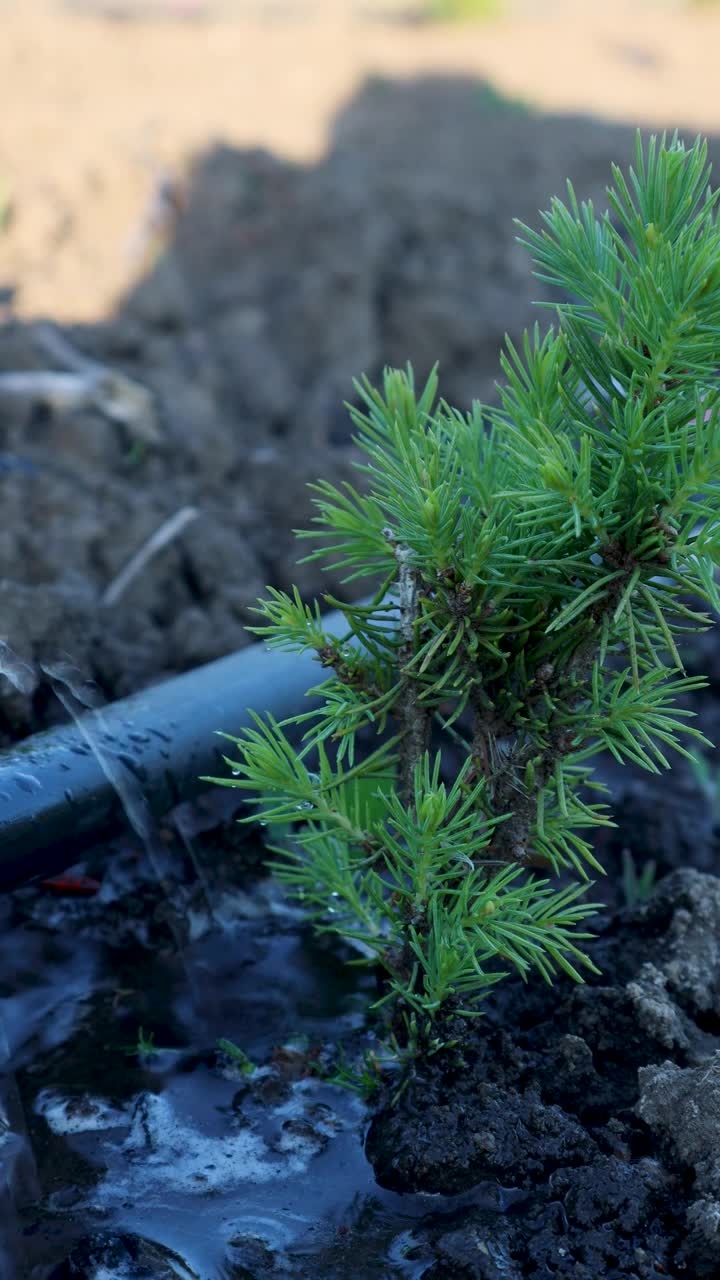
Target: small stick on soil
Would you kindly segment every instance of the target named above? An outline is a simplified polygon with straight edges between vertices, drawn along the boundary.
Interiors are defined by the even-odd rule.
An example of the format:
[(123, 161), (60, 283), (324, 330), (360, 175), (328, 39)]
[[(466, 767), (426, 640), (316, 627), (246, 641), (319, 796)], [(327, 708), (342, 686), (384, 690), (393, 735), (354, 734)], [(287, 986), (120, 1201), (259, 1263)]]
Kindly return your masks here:
[(37, 346), (41, 348), (45, 354), (60, 365), (77, 373), (87, 373), (91, 371), (96, 371), (101, 367), (98, 363), (75, 348), (61, 332), (50, 324), (39, 322), (32, 326), (31, 333)]
[(70, 371), (27, 371), (0, 373), (0, 399), (5, 398), (45, 402), (55, 411), (68, 412), (90, 407), (98, 410), (111, 420), (122, 423), (136, 438), (155, 445), (161, 440), (153, 396), (147, 388), (124, 375), (90, 359), (79, 352), (58, 332), (47, 325), (35, 325), (33, 330), (36, 341), (46, 354)]
[(145, 209), (129, 240), (127, 248), (128, 256), (132, 262), (143, 267), (151, 265), (154, 258), (168, 245), (176, 226), (178, 218), (183, 206), (183, 193), (179, 180), (170, 174), (161, 174), (156, 176), (153, 187)]
[(149, 443), (158, 443), (160, 438), (155, 421), (149, 391), (121, 376), (104, 370), (82, 374), (48, 371), (37, 371), (0, 373), (0, 402), (5, 399), (44, 403), (57, 412), (71, 412), (87, 408), (95, 408), (111, 419), (121, 422), (138, 438)]
[(199, 516), (199, 510), (191, 505), (182, 508), (162, 523), (143, 545), (131, 558), (123, 569), (107, 587), (101, 598), (102, 605), (110, 607), (116, 604), (132, 582), (161, 550), (178, 537), (185, 527)]

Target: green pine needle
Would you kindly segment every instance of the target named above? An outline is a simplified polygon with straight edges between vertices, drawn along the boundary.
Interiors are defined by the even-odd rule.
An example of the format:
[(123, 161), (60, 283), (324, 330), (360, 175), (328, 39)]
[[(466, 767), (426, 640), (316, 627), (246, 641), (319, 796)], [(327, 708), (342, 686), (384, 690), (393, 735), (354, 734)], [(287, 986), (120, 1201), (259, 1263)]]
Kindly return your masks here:
[(376, 1006), (388, 1017), (393, 1049), (411, 1056), (442, 1047), (446, 1016), (478, 1014), (488, 993), (507, 973), (577, 981), (595, 969), (587, 955), (585, 923), (598, 907), (583, 898), (591, 872), (602, 872), (591, 847), (594, 829), (612, 823), (605, 805), (593, 802), (592, 763), (599, 752), (655, 773), (668, 769), (672, 752), (693, 758), (685, 742), (706, 744), (683, 700), (704, 683), (683, 673), (683, 637), (708, 627), (704, 606), (720, 611), (716, 572), (720, 559), (720, 232), (704, 142), (663, 137), (638, 140), (632, 169), (613, 168), (607, 213), (579, 200), (569, 183), (566, 203), (554, 198), (537, 231), (520, 224), (520, 240), (532, 253), (538, 277), (563, 291), (552, 329), (534, 328), (501, 355), (500, 406), (462, 413), (439, 400), (436, 369), (417, 387), (413, 369), (385, 369), (380, 388), (364, 377), (354, 384), (360, 407), (349, 407), (361, 456), (358, 487), (317, 483), (310, 558), (354, 579), (374, 578), (373, 601), (351, 605), (325, 597), (344, 612), (348, 633), (341, 639), (325, 635), (319, 604), (271, 587), (258, 609), (263, 622), (251, 629), (275, 647), (316, 653), (326, 678), (312, 691), (318, 705), (281, 723), (261, 715), (237, 740), (224, 784), (244, 790), (256, 818), (272, 826), (274, 870), (319, 930), (345, 939), (382, 977)]

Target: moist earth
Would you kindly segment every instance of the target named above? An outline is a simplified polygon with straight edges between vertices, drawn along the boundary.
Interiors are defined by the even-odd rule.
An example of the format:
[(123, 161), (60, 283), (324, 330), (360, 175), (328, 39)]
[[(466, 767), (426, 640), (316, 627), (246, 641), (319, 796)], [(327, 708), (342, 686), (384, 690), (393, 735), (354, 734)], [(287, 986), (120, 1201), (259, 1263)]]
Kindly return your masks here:
[[(492, 398), (503, 334), (518, 337), (542, 291), (514, 237), (513, 216), (533, 223), (567, 176), (602, 208), (611, 162), (630, 159), (633, 131), (592, 121), (532, 116), (476, 83), (436, 79), (400, 85), (371, 81), (338, 118), (326, 159), (308, 169), (259, 152), (216, 147), (198, 159), (186, 190), (172, 194), (170, 219), (152, 239), (153, 268), (107, 323), (64, 329), (64, 344), (148, 390), (152, 411), (129, 420), (122, 410), (57, 413), (40, 397), (2, 402), (0, 604), (5, 639), (0, 733), (13, 740), (61, 717), (39, 664), (70, 660), (111, 699), (247, 643), (252, 604), (267, 584), (342, 594), (341, 574), (297, 564), (293, 528), (307, 526), (313, 513), (307, 481), (357, 479), (345, 399), (356, 400), (352, 377), (411, 360), (420, 379), (438, 358), (443, 396), (460, 407)], [(377, 1178), (377, 1193), (358, 1193), (310, 1252), (293, 1254), (239, 1231), (224, 1263), (225, 1275), (260, 1280), (275, 1274), (499, 1280), (708, 1278), (720, 1273), (720, 1174), (717, 1160), (720, 1075), (720, 899), (716, 815), (686, 777), (677, 792), (634, 783), (616, 809), (620, 825), (600, 846), (611, 876), (592, 954), (602, 973), (582, 988), (508, 982), (496, 990), (480, 1023), (457, 1024), (458, 1049), (424, 1063), (394, 1106), (389, 1088), (372, 1118), (365, 1148)], [(218, 1085), (214, 1054), (158, 1011), (191, 1000), (178, 955), (222, 933), (222, 923), (197, 902), (198, 847), (182, 861), (191, 887), (169, 902), (137, 853), (114, 849), (115, 888), (102, 877), (109, 851), (99, 849), (87, 868), (104, 882), (96, 899), (62, 905), (34, 886), (8, 897), (4, 948), (23, 930), (23, 963), (1, 993), (34, 1009), (23, 1054), (10, 1059), (33, 1140), (43, 1194), (55, 1196), (55, 1219), (22, 1209), (27, 1239), (49, 1241), (55, 1280), (98, 1280), (114, 1267), (139, 1280), (189, 1275), (174, 1249), (117, 1225), (87, 1224), (80, 1210), (61, 1217), (73, 1238), (67, 1248), (58, 1236), (57, 1207), (77, 1205), (97, 1175), (32, 1111), (42, 1089), (58, 1089), (80, 1101), (115, 1083), (147, 1128), (165, 1086), (117, 1056), (140, 1022), (189, 1055), (182, 1068), (208, 1093)], [(311, 1083), (343, 1045), (350, 1055), (362, 1040), (352, 991), (338, 955), (316, 947), (297, 956), (298, 924), (240, 878), (215, 881), (223, 851), (256, 864), (257, 849), (230, 848), (227, 827), (205, 826), (211, 889), (218, 901), (252, 921), (245, 952), (208, 944), (199, 971), (212, 1025), (256, 1026), (267, 1057), (253, 1085), (239, 1082), (231, 1111), (250, 1131), (264, 1112), (278, 1125), (277, 1151), (323, 1160), (335, 1141), (308, 1102), (284, 1130), (290, 1070)], [(0, 330), (0, 373), (60, 368), (58, 332), (10, 319)], [(182, 531), (117, 594), (118, 575), (164, 521), (192, 507)], [(624, 906), (618, 868), (625, 849), (640, 869), (651, 858), (661, 878), (651, 897)], [(289, 1000), (314, 1044), (292, 1061), (267, 1047), (289, 1031)], [(68, 990), (59, 1010), (31, 993), (50, 972), (67, 973)], [(311, 1017), (318, 990), (335, 991), (332, 1017)]]
[[(4, 944), (20, 962), (12, 1000), (30, 1001), (11, 1062), (40, 1180), (40, 1200), (22, 1169), (20, 1222), (38, 1260), (27, 1280), (100, 1280), (112, 1269), (132, 1280), (187, 1280), (191, 1276), (262, 1280), (281, 1274), (331, 1280), (422, 1276), (437, 1280), (613, 1280), (710, 1279), (720, 1273), (720, 1182), (718, 1110), (720, 1083), (720, 878), (688, 866), (669, 871), (641, 901), (602, 912), (589, 951), (601, 973), (582, 986), (507, 981), (493, 990), (483, 1019), (446, 1026), (457, 1046), (420, 1064), (398, 1099), (396, 1077), (388, 1077), (371, 1111), (362, 1157), (362, 1118), (349, 1093), (327, 1083), (337, 1068), (373, 1044), (358, 1015), (371, 998), (371, 975), (358, 979), (331, 944), (315, 944), (261, 873), (256, 835), (246, 829), (242, 841), (223, 838), (232, 812), (225, 792), (212, 805), (186, 806), (180, 828), (191, 833), (192, 859), (179, 860), (175, 887), (162, 889), (136, 849), (95, 850), (84, 869), (103, 883), (96, 897), (72, 901), (29, 886), (5, 897)], [(203, 1179), (236, 1144), (270, 1142), (268, 1158), (305, 1161), (304, 1172), (262, 1185), (263, 1216), (222, 1243), (212, 1200), (202, 1200), (207, 1267), (198, 1267), (154, 1216), (152, 1177), (173, 1178), (165, 1131), (181, 1090), (185, 1145), (195, 1140), (187, 1109), (213, 1115), (218, 1153), (191, 1177)], [(641, 787), (635, 783), (618, 805), (621, 823), (633, 831), (633, 855), (654, 855), (660, 868), (677, 864), (678, 831), (668, 818), (673, 794), (659, 790), (632, 814)], [(316, 1220), (307, 1239), (280, 1245), (267, 1230), (314, 1175)], [(132, 1218), (137, 1190), (124, 1191), (117, 1151), (127, 1151), (131, 1179), (149, 1177), (147, 1236)], [(248, 1074), (214, 1050), (212, 1030), (249, 1048), (256, 1069)], [(140, 1024), (156, 1034), (161, 1057), (125, 1056)], [(48, 1016), (40, 997), (53, 971), (69, 993)], [(232, 1211), (254, 1194), (251, 1185), (226, 1202)], [(121, 1147), (103, 1131), (130, 1125)], [(85, 1133), (82, 1155), (61, 1134)], [(172, 849), (174, 819), (162, 835)], [(56, 1125), (62, 1099), (65, 1130)], [(224, 1205), (222, 1183), (213, 1203)]]
[[(160, 218), (148, 230), (149, 271), (115, 314), (104, 323), (65, 328), (8, 320), (0, 329), (0, 373), (68, 369), (68, 343), (75, 355), (99, 363), (150, 394), (146, 412), (122, 402), (70, 412), (52, 409), (44, 396), (1, 399), (0, 492), (4, 515), (0, 544), (0, 613), (3, 636), (32, 674), (1, 680), (0, 733), (15, 739), (61, 715), (38, 663), (71, 661), (111, 699), (247, 644), (253, 606), (267, 585), (343, 595), (358, 588), (314, 564), (299, 565), (294, 529), (308, 526), (314, 513), (308, 481), (359, 482), (345, 400), (358, 402), (352, 379), (364, 374), (377, 381), (384, 365), (412, 362), (419, 380), (439, 361), (442, 395), (461, 408), (493, 399), (502, 339), (541, 317), (531, 304), (545, 293), (516, 237), (515, 217), (537, 225), (540, 211), (571, 175), (578, 193), (604, 208), (611, 161), (626, 162), (632, 154), (633, 130), (588, 119), (538, 116), (502, 99), (483, 82), (429, 77), (404, 84), (372, 79), (337, 116), (325, 158), (307, 168), (266, 153), (217, 145), (198, 157), (185, 188), (168, 190)], [(118, 592), (118, 576), (165, 521), (184, 512), (185, 525)]]
[(507, 983), (491, 1004), (486, 1023), (467, 1032), (457, 1020), (458, 1049), (422, 1063), (399, 1101), (378, 1111), (371, 1124), (365, 1148), (381, 1186), (455, 1196), (490, 1181), (505, 1189), (507, 1213), (489, 1229), (486, 1214), (468, 1212), (460, 1228), (439, 1232), (432, 1243), (439, 1257), (426, 1276), (541, 1278), (549, 1274), (587, 1280), (604, 1277), (716, 1276), (720, 1270), (717, 1092), (720, 1079), (720, 880), (686, 868), (666, 875), (647, 902), (605, 918), (591, 953), (603, 974), (582, 987), (544, 990)]

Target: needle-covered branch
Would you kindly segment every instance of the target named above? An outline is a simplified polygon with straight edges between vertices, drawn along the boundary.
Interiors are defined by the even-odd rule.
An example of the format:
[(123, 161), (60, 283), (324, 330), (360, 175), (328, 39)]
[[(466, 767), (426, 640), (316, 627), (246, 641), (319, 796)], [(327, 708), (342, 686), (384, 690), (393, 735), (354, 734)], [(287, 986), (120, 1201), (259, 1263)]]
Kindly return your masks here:
[[(683, 672), (682, 640), (710, 623), (703, 608), (720, 609), (715, 573), (720, 559), (720, 234), (704, 144), (661, 138), (640, 144), (628, 175), (614, 169), (608, 212), (598, 217), (590, 203), (553, 201), (539, 231), (520, 228), (541, 277), (578, 301), (558, 304), (556, 329), (534, 329), (503, 353), (499, 406), (462, 413), (438, 399), (435, 368), (418, 391), (412, 370), (385, 370), (381, 390), (364, 378), (355, 385), (362, 407), (349, 407), (361, 453), (362, 490), (319, 482), (310, 556), (354, 579), (370, 578), (377, 594), (369, 605), (342, 605), (349, 629), (342, 639), (325, 636), (320, 608), (273, 588), (258, 609), (265, 622), (253, 629), (273, 645), (315, 652), (327, 678), (312, 691), (320, 705), (293, 720), (305, 728), (300, 750), (289, 743), (283, 725), (261, 720), (238, 741), (227, 784), (244, 788), (262, 820), (288, 833), (273, 844), (276, 871), (320, 929), (348, 938), (381, 975), (380, 1007), (391, 1007), (393, 1034), (412, 1053), (438, 1038), (446, 1013), (476, 1014), (488, 990), (507, 972), (580, 978), (588, 968), (583, 923), (595, 908), (581, 898), (591, 871), (600, 871), (592, 849), (593, 829), (611, 822), (591, 770), (599, 751), (655, 772), (669, 768), (671, 752), (688, 753), (682, 738), (702, 740), (681, 700), (704, 682)], [(378, 736), (365, 755), (355, 748), (359, 732)], [(553, 873), (578, 881), (553, 885)]]

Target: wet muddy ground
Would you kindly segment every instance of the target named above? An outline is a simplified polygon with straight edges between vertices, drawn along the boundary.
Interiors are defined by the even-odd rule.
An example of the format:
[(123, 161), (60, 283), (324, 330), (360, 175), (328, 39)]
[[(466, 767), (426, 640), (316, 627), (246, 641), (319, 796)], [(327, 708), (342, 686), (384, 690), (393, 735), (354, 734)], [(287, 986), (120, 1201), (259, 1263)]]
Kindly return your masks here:
[[(373, 1112), (330, 1080), (340, 1064), (374, 1043), (363, 1018), (373, 978), (345, 968), (342, 952), (316, 942), (260, 868), (258, 835), (239, 834), (218, 798), (169, 821), (146, 845), (132, 837), (93, 851), (84, 865), (86, 897), (31, 885), (1, 899), (0, 1277), (12, 1280), (261, 1280), (273, 1276), (513, 1280), (713, 1277), (720, 1272), (717, 1097), (720, 1063), (720, 958), (717, 814), (685, 773), (672, 788), (634, 785), (619, 803), (620, 830), (600, 848), (610, 874), (598, 891), (607, 903), (592, 952), (603, 974), (581, 989), (505, 983), (489, 1000), (486, 1019), (462, 1032), (457, 1053), (420, 1070), (394, 1108), (383, 1091)], [(538, 288), (514, 239), (513, 215), (532, 221), (567, 177), (601, 204), (611, 161), (629, 158), (633, 131), (590, 121), (533, 117), (474, 83), (430, 81), (400, 85), (374, 81), (340, 118), (328, 157), (311, 168), (282, 162), (265, 152), (214, 148), (198, 161), (192, 180), (158, 228), (154, 267), (111, 320), (61, 331), (74, 353), (124, 375), (151, 394), (147, 412), (54, 412), (42, 397), (2, 405), (0, 611), (15, 664), (3, 680), (0, 727), (5, 742), (65, 718), (46, 672), (68, 660), (109, 699), (246, 644), (250, 608), (266, 584), (342, 591), (337, 579), (296, 563), (292, 529), (311, 518), (307, 480), (355, 478), (344, 399), (352, 396), (352, 376), (411, 359), (420, 377), (439, 358), (443, 395), (460, 406), (492, 397), (502, 336), (531, 321)], [(0, 372), (59, 368), (58, 332), (11, 320), (0, 332)], [(178, 533), (129, 577), (125, 571), (165, 521), (186, 512)], [(655, 893), (645, 902), (634, 878), (651, 858), (657, 865)], [(716, 690), (702, 704), (702, 726), (714, 737)]]
[[(3, 987), (2, 1152), (3, 1162), (0, 1274), (20, 1280), (261, 1280), (273, 1276), (523, 1280), (715, 1277), (720, 1267), (717, 1092), (720, 1075), (720, 880), (704, 868), (718, 862), (718, 827), (707, 799), (687, 782), (678, 807), (662, 784), (641, 793), (637, 782), (618, 808), (619, 827), (600, 850), (611, 875), (595, 891), (608, 902), (590, 953), (603, 973), (585, 985), (506, 982), (488, 1000), (484, 1019), (458, 1027), (459, 1047), (419, 1068), (397, 1104), (390, 1101), (398, 1079), (388, 1075), (371, 1107), (332, 1077), (377, 1042), (363, 1015), (373, 991), (373, 975), (345, 967), (342, 947), (315, 941), (273, 882), (261, 874), (259, 832), (231, 823), (234, 798), (227, 792), (180, 811), (159, 831), (173, 875), (159, 880), (153, 851), (125, 839), (91, 854), (79, 869), (89, 878), (82, 897), (35, 884), (7, 895), (0, 904)], [(618, 872), (622, 848), (639, 868), (650, 852), (658, 863), (655, 890), (640, 899)], [(681, 828), (703, 870), (693, 869)]]

